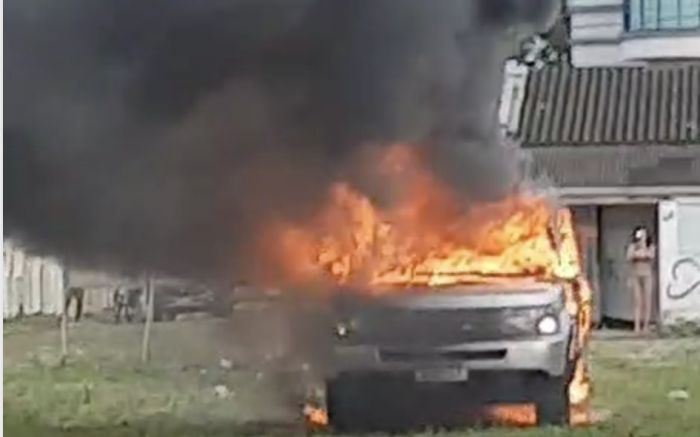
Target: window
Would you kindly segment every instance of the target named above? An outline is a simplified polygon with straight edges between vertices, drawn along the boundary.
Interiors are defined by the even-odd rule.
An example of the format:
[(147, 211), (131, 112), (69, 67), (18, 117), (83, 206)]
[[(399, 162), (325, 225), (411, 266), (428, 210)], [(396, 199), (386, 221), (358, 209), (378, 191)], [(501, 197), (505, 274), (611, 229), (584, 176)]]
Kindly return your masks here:
[(695, 29), (700, 29), (700, 0), (625, 0), (625, 27), (627, 31), (649, 31)]
[(681, 256), (700, 256), (700, 227), (697, 226), (700, 221), (700, 204), (696, 203), (680, 203), (678, 210), (678, 251)]

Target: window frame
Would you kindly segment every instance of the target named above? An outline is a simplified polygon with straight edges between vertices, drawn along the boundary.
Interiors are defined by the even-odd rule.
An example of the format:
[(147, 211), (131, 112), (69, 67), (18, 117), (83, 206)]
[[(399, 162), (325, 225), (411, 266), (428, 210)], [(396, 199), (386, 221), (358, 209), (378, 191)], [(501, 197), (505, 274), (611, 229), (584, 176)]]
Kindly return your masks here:
[[(670, 32), (696, 31), (700, 30), (700, 0), (624, 0), (623, 4), (624, 24), (624, 31), (627, 33), (647, 33)], [(663, 13), (666, 8), (674, 6), (675, 3), (675, 14), (670, 15)], [(645, 17), (645, 13), (654, 10), (653, 17)], [(684, 24), (684, 19), (689, 19), (694, 21), (689, 25)], [(676, 22), (669, 25), (669, 17)]]

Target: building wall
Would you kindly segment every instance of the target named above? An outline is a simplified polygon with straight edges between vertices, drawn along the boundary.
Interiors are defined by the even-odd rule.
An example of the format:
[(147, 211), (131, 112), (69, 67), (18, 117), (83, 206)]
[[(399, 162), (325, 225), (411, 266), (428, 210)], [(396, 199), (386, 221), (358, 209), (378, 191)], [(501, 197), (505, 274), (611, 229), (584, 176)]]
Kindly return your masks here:
[(5, 239), (3, 245), (4, 262), (3, 311), (3, 319), (10, 319), (21, 315), (52, 314), (60, 314), (62, 307), (64, 286), (63, 281), (63, 269), (60, 263), (52, 258), (34, 256), (25, 252), (22, 248)]
[[(628, 13), (631, 8), (639, 8), (642, 0), (566, 0), (571, 18), (571, 52), (573, 65), (579, 67), (626, 65), (634, 65), (657, 61), (680, 60), (700, 60), (700, 18), (696, 26), (694, 21), (680, 23), (676, 26), (665, 26), (663, 20), (660, 24), (661, 28), (641, 27), (638, 22), (638, 14)], [(684, 11), (694, 15), (698, 0), (685, 0), (680, 4)], [(656, 1), (664, 2), (670, 0), (645, 0), (651, 4)]]
[(597, 325), (602, 319), (602, 313), (600, 287), (599, 250), (598, 207), (594, 205), (571, 206), (580, 251), (582, 256), (583, 268), (587, 279), (593, 291), (593, 304), (592, 319), (593, 323)]
[(85, 314), (97, 314), (112, 306), (112, 295), (117, 286), (134, 283), (134, 281), (107, 274), (99, 271), (89, 270), (67, 269), (55, 258), (34, 256), (12, 241), (3, 240), (4, 262), (4, 282), (2, 299), (3, 307), (3, 319), (11, 319), (23, 315), (60, 315), (63, 309), (64, 291), (68, 286), (77, 286), (85, 289), (83, 307)]
[(573, 65), (577, 67), (615, 66), (623, 64), (628, 65), (634, 65), (637, 63), (622, 62), (618, 44), (587, 44), (580, 43), (572, 45), (571, 52), (571, 60)]
[(570, 26), (572, 39), (579, 42), (584, 41), (601, 44), (612, 43), (616, 43), (623, 32), (623, 25), (622, 0), (576, 1), (569, 1), (569, 6), (571, 10)]
[(659, 254), (660, 314), (662, 323), (671, 324), (683, 319), (700, 322), (700, 197), (688, 197), (662, 201), (659, 205)]
[(515, 60), (510, 60), (505, 63), (504, 70), (504, 76), (502, 91), (499, 102), (499, 125), (503, 132), (508, 135), (517, 133), (521, 116), (521, 111), (525, 96), (528, 73), (528, 67), (519, 63)]
[(668, 200), (655, 199), (649, 202), (636, 204), (602, 203), (597, 206), (588, 204), (571, 206), (573, 211), (587, 274), (594, 290), (594, 323), (605, 318), (626, 321), (633, 321), (633, 297), (626, 283), (627, 274), (625, 256), (625, 249), (634, 226), (642, 224), (651, 229), (658, 246), (658, 258), (656, 278), (654, 289), (655, 318), (663, 325), (673, 324), (683, 320), (689, 320), (700, 323), (700, 196), (686, 196)]
[(140, 284), (144, 281), (140, 279), (127, 278), (122, 276), (99, 270), (89, 269), (78, 269), (72, 268), (67, 270), (66, 276), (67, 280), (67, 286), (74, 286), (83, 288), (85, 292), (84, 308), (86, 313), (91, 314), (99, 313), (113, 306), (113, 293), (119, 287), (136, 284)]

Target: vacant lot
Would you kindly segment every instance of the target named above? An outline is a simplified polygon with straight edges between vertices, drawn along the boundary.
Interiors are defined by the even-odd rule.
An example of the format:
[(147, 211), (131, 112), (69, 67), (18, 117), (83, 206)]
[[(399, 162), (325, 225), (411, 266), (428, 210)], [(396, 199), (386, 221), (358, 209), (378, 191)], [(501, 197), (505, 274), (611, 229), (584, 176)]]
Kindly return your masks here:
[[(153, 359), (149, 366), (139, 365), (140, 325), (115, 326), (88, 320), (70, 329), (71, 357), (66, 366), (58, 366), (58, 332), (54, 320), (36, 319), (5, 324), (4, 415), (6, 435), (15, 437), (54, 436), (175, 436), (289, 435), (302, 433), (295, 410), (280, 388), (286, 382), (270, 373), (238, 368), (235, 334), (226, 322), (207, 320), (155, 324)], [(456, 436), (674, 436), (696, 436), (700, 425), (700, 339), (637, 340), (594, 340), (591, 356), (595, 395), (594, 407), (608, 417), (599, 425), (571, 430), (551, 428), (522, 430), (512, 429), (468, 430), (451, 433)], [(689, 395), (688, 399), (672, 400), (668, 396), (673, 390), (682, 390)]]

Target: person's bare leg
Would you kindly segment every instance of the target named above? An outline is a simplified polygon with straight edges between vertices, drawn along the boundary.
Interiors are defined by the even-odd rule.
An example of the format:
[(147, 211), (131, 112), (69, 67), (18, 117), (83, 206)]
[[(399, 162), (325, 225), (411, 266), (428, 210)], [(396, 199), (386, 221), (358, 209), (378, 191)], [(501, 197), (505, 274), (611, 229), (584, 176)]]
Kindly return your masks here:
[(638, 335), (641, 331), (642, 305), (642, 292), (639, 279), (638, 277), (633, 277), (632, 281), (632, 285), (634, 302), (634, 333)]
[(644, 311), (644, 315), (643, 332), (650, 332), (651, 328), (650, 326), (651, 322), (652, 314), (653, 303), (652, 288), (652, 278), (648, 276), (642, 279), (641, 283), (645, 306)]

